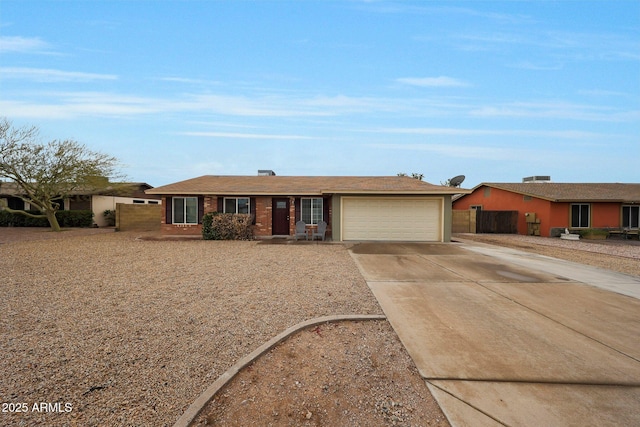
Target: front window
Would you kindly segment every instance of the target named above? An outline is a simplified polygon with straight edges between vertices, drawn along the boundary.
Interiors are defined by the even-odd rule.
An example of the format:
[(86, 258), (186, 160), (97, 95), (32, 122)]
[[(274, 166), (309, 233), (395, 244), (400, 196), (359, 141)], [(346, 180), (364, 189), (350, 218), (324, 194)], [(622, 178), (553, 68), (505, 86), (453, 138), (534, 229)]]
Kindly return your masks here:
[(571, 204), (571, 228), (588, 228), (590, 221), (590, 204)]
[(250, 198), (224, 198), (224, 213), (241, 214), (250, 214)]
[(301, 219), (308, 225), (316, 225), (323, 220), (323, 198), (301, 198)]
[(639, 228), (640, 206), (623, 206), (622, 209), (623, 218), (622, 219), (622, 224), (624, 228)]
[(197, 197), (173, 197), (173, 223), (178, 224), (198, 224), (198, 202)]

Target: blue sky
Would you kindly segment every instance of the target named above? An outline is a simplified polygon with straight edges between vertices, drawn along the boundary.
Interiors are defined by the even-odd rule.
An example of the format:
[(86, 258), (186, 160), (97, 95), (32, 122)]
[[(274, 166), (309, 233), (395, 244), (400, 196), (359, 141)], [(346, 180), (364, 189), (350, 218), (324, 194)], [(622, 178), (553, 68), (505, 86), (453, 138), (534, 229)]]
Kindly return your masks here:
[(120, 158), (126, 178), (157, 186), (206, 174), (254, 175), (258, 169), (274, 169), (278, 175), (394, 175), (400, 172), (424, 174), (425, 180), (438, 184), (459, 173), (468, 177), (463, 186), (469, 188), (482, 182), (517, 182), (529, 175), (550, 175), (555, 182), (640, 182), (640, 1), (353, 1), (45, 1), (1, 0), (0, 5), (0, 114), (18, 125), (38, 125), (43, 139), (75, 139), (91, 148)]

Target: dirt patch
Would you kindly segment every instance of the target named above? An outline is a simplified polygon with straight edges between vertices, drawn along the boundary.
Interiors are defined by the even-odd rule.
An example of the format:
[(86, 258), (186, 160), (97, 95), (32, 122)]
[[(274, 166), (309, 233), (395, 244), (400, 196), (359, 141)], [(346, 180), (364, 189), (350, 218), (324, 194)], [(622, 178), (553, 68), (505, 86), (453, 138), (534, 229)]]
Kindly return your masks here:
[(221, 390), (196, 421), (194, 425), (239, 426), (257, 425), (292, 426), (448, 426), (449, 424), (421, 378), (415, 366), (387, 321), (329, 323), (299, 332), (265, 355), (240, 373), (225, 387)]

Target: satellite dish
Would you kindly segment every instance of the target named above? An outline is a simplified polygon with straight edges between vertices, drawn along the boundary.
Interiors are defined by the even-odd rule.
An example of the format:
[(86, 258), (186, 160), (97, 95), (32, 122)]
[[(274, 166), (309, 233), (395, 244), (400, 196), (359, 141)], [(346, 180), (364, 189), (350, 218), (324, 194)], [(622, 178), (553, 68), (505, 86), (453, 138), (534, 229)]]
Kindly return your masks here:
[(465, 179), (465, 176), (463, 175), (459, 175), (454, 177), (449, 180), (449, 185), (452, 187), (459, 187)]

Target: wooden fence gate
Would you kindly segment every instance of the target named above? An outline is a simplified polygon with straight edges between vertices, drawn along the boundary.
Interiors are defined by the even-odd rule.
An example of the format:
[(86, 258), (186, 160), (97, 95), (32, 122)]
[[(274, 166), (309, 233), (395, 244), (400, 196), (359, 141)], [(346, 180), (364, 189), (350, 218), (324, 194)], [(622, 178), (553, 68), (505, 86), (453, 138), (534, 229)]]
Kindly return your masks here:
[(518, 211), (494, 211), (480, 210), (476, 212), (476, 233), (492, 233), (513, 234), (517, 234)]
[(476, 233), (476, 210), (452, 210), (452, 233)]

